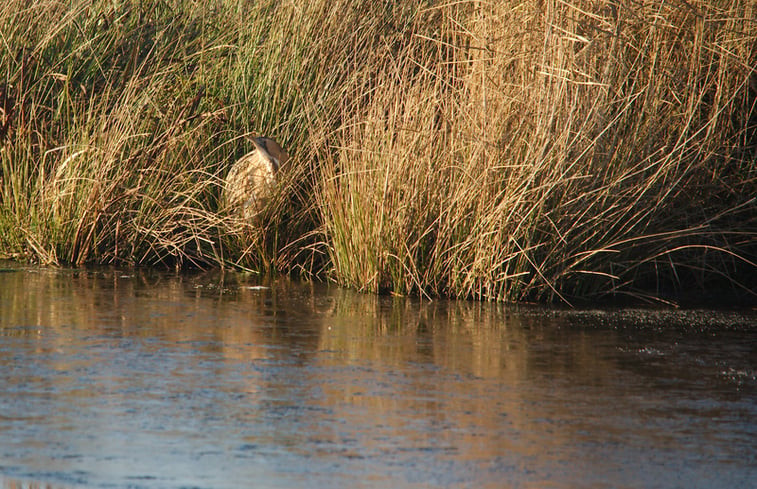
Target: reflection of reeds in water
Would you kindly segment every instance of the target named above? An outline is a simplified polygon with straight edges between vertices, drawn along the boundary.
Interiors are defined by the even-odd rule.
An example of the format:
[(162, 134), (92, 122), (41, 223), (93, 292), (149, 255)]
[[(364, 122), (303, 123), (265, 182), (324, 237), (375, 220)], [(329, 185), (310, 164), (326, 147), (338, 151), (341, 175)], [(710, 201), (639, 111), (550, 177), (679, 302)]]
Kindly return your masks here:
[(4, 478), (0, 477), (0, 482), (2, 482), (2, 489), (69, 489), (65, 486), (55, 484), (26, 481), (23, 481), (15, 479)]
[[(3, 274), (0, 295), (5, 305), (3, 324), (10, 328), (21, 325), (34, 325), (41, 335), (54, 340), (61, 347), (84, 331), (111, 337), (143, 337), (156, 338), (178, 345), (205, 344), (209, 351), (233, 359), (250, 359), (261, 358), (266, 354), (259, 348), (261, 331), (260, 322), (268, 319), (266, 300), (262, 298), (245, 303), (251, 307), (236, 307), (223, 299), (223, 287), (216, 279), (205, 291), (186, 276), (159, 274), (137, 271), (32, 269)], [(77, 334), (67, 334), (69, 328), (76, 330)]]
[[(344, 289), (329, 289), (279, 280), (258, 287), (242, 275), (214, 273), (181, 275), (134, 271), (29, 269), (0, 274), (0, 298), (3, 302), (4, 326), (34, 326), (28, 334), (39, 332), (64, 344), (69, 336), (64, 332), (69, 328), (112, 336), (154, 337), (175, 345), (192, 345), (196, 342), (231, 360), (250, 360), (264, 358), (271, 353), (262, 345), (300, 341), (303, 354), (313, 356), (318, 351), (335, 351), (334, 362), (354, 358), (398, 365), (411, 359), (485, 378), (522, 379), (534, 365), (529, 360), (529, 348), (545, 334), (545, 341), (555, 341), (560, 329), (543, 326), (544, 318), (540, 313), (530, 316), (503, 305), (443, 301), (427, 302), (401, 298), (389, 298), (358, 294)], [(568, 360), (564, 368), (594, 368), (588, 351), (587, 357)], [(581, 335), (569, 334), (565, 341), (575, 341)]]
[[(176, 410), (181, 410), (183, 396), (207, 389), (208, 375), (219, 383), (212, 388), (233, 390), (233, 404), (207, 407), (215, 418), (222, 409), (234, 420), (265, 419), (270, 431), (250, 433), (250, 443), (270, 443), (312, 456), (369, 456), (402, 447), (412, 456), (434, 450), (449, 450), (450, 458), (488, 461), (511, 449), (520, 455), (535, 456), (541, 451), (539, 417), (567, 414), (550, 402), (551, 411), (534, 404), (532, 382), (542, 388), (546, 378), (568, 375), (578, 384), (593, 385), (611, 368), (595, 354), (587, 337), (546, 324), (542, 311), (470, 302), (425, 302), (402, 298), (385, 298), (285, 281), (264, 282), (264, 289), (244, 275), (212, 273), (181, 275), (104, 270), (68, 271), (38, 269), (0, 274), (0, 300), (4, 305), (3, 323), (11, 333), (14, 325), (37, 324), (40, 334), (29, 339), (39, 347), (40, 359), (56, 372), (73, 371), (87, 361), (96, 374), (92, 385), (75, 385), (75, 395), (84, 398), (107, 394), (111, 403), (126, 403), (141, 380), (126, 376), (141, 365), (99, 362), (97, 356), (66, 354), (104, 340), (100, 355), (118, 355), (121, 339), (128, 345), (138, 344), (139, 356), (126, 347), (129, 358), (138, 361), (142, 354), (149, 356), (152, 368), (178, 364), (162, 360), (180, 355), (179, 368), (158, 372), (159, 396), (177, 396)], [(550, 444), (568, 440), (570, 435), (550, 426)], [(361, 445), (345, 439), (345, 429), (357, 430)], [(77, 384), (71, 375), (57, 375), (54, 382)], [(554, 397), (560, 398), (562, 385), (554, 385)], [(109, 419), (86, 420), (107, 423)]]
[[(465, 372), (480, 378), (495, 378), (513, 382), (523, 381), (533, 369), (576, 370), (590, 376), (592, 372), (602, 375), (601, 361), (592, 354), (589, 338), (578, 331), (561, 331), (561, 320), (553, 319), (546, 310), (460, 301), (439, 301), (427, 302), (403, 298), (387, 298), (361, 295), (342, 290), (334, 292), (335, 309), (324, 317), (319, 348), (341, 352), (338, 362), (346, 358), (358, 358), (400, 365), (412, 358), (420, 362), (427, 362), (457, 372)], [(533, 358), (533, 346), (541, 344), (570, 344), (569, 350), (577, 353), (567, 357), (554, 356), (554, 364), (542, 365)]]
[[(335, 310), (323, 318), (319, 349), (331, 353), (319, 360), (332, 368), (334, 377), (326, 381), (316, 378), (310, 380), (322, 386), (325, 396), (320, 402), (339, 418), (351, 419), (358, 413), (369, 416), (380, 438), (388, 433), (400, 439), (408, 447), (449, 447), (457, 457), (490, 459), (510, 452), (535, 457), (542, 456), (544, 428), (539, 421), (553, 417), (572, 417), (573, 413), (552, 400), (576, 395), (562, 392), (562, 385), (551, 385), (551, 379), (569, 378), (578, 385), (600, 385), (615, 367), (596, 355), (596, 344), (591, 332), (560, 328), (568, 325), (562, 319), (554, 320), (545, 310), (468, 302), (426, 302), (402, 298), (386, 298), (361, 295), (346, 291), (335, 291), (334, 296)], [(549, 435), (549, 444), (570, 443), (571, 433), (552, 426)], [(544, 388), (555, 397), (543, 406), (537, 403)], [(338, 376), (346, 366), (352, 366), (343, 380)], [(414, 429), (418, 424), (432, 427), (427, 431)], [(339, 443), (339, 433), (332, 433), (333, 443)], [(466, 446), (464, 453), (454, 452), (457, 446)]]
[[(582, 329), (593, 317), (576, 315), (570, 324), (566, 318), (554, 318), (538, 309), (469, 302), (423, 301), (358, 294), (345, 289), (330, 289), (280, 280), (266, 283), (262, 289), (239, 274), (174, 275), (106, 270), (72, 271), (36, 269), (0, 274), (0, 301), (3, 305), (3, 322), (0, 335), (26, 335), (39, 351), (67, 351), (81, 335), (103, 338), (157, 339), (144, 343), (143, 347), (157, 354), (162, 347), (193, 350), (218, 361), (248, 365), (267, 359), (303, 365), (302, 382), (325, 386), (328, 391), (327, 403), (351, 402), (375, 404), (374, 409), (388, 409), (396, 404), (392, 396), (356, 396), (353, 387), (318, 377), (320, 371), (309, 372), (307, 365), (314, 361), (320, 366), (380, 366), (384, 372), (395, 368), (406, 373), (407, 365), (425, 365), (395, 385), (407, 400), (429, 389), (458, 390), (460, 374), (515, 387), (542, 375), (565, 375), (590, 384), (600, 381), (611, 368), (596, 353), (591, 329)], [(255, 381), (246, 388), (251, 392), (278, 387)], [(57, 368), (67, 370), (73, 363), (63, 355)]]

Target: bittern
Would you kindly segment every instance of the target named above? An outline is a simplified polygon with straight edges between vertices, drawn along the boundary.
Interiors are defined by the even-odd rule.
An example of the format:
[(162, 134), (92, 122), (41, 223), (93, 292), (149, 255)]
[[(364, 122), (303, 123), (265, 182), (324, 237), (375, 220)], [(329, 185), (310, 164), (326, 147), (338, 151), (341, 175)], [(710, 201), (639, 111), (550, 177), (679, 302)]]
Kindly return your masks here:
[(252, 151), (242, 157), (234, 164), (226, 177), (223, 194), (223, 200), (226, 207), (239, 215), (246, 220), (251, 220), (264, 208), (271, 196), (277, 181), (278, 173), (281, 166), (288, 160), (289, 156), (275, 140), (264, 137), (257, 137), (252, 140), (255, 147)]

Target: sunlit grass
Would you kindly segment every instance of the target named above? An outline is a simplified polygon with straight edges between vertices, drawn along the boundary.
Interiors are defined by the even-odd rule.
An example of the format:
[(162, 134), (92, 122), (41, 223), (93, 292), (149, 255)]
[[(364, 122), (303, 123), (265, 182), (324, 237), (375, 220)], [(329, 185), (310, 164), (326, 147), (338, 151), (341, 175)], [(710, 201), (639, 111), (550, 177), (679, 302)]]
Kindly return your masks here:
[[(662, 296), (684, 290), (727, 286), (742, 292), (756, 288), (757, 256), (757, 6), (746, 0), (658, 3), (566, 1), (478, 2), (255, 2), (243, 3), (171, 1), (9, 3), (0, 14), (3, 121), (0, 185), (0, 251), (3, 255), (51, 263), (189, 266), (224, 266), (321, 276), (361, 290), (499, 300), (554, 300), (622, 293)], [(282, 170), (277, 192), (257, 222), (250, 224), (218, 209), (222, 182), (234, 160), (249, 151), (253, 134), (275, 137), (293, 157)]]

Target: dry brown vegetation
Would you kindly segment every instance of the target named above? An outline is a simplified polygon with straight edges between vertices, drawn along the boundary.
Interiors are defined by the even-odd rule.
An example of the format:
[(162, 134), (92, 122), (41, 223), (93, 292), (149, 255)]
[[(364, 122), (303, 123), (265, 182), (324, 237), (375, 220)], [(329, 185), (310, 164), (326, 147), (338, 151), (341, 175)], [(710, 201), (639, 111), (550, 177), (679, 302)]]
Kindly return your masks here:
[[(757, 6), (752, 0), (725, 0), (653, 2), (634, 0), (529, 0), (510, 2), (315, 2), (193, 3), (185, 0), (134, 2), (12, 2), (0, 14), (0, 145), (0, 248), (5, 255), (56, 263), (223, 265), (323, 276), (360, 290), (501, 300), (551, 300), (612, 294), (663, 295), (725, 287), (747, 295), (755, 293), (757, 268)], [(282, 170), (278, 192), (263, 214), (264, 227), (246, 226), (218, 210), (221, 184), (233, 161), (251, 149), (251, 134), (273, 135), (293, 157)]]

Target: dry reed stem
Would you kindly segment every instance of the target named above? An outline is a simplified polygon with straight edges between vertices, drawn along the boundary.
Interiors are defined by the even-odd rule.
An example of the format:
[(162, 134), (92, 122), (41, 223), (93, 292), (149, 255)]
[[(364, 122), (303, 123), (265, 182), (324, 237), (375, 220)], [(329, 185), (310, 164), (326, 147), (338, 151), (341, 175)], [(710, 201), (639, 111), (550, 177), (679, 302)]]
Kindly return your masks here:
[[(401, 2), (387, 6), (367, 2), (263, 2), (210, 9), (180, 0), (121, 6), (78, 1), (68, 8), (59, 3), (10, 1), (0, 16), (4, 100), (14, 100), (12, 127), (3, 126), (0, 184), (0, 239), (6, 254), (56, 262), (225, 266), (320, 275), (359, 289), (496, 300), (555, 299), (625, 293), (662, 295), (688, 283), (753, 290), (757, 193), (757, 72), (757, 7), (749, 0), (711, 0), (693, 3), (562, 0), (508, 2)], [(250, 132), (275, 135), (294, 156), (254, 230), (218, 211), (222, 183), (234, 161), (251, 149), (241, 136)]]

